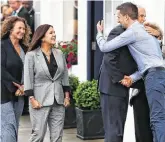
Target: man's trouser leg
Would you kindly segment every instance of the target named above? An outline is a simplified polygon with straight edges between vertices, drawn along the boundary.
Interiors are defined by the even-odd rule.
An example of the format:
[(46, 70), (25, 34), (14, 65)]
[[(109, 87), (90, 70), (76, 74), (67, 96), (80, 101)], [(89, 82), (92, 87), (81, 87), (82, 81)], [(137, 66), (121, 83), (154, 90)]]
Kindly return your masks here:
[(140, 90), (140, 91), (137, 96), (133, 97), (131, 103), (133, 105), (134, 115), (135, 131), (136, 142), (153, 142), (153, 138), (151, 129), (150, 125), (149, 108), (146, 96), (145, 89), (143, 86)]
[(155, 71), (149, 72), (145, 78), (145, 82), (146, 92), (148, 102), (150, 110), (150, 119), (151, 127), (154, 139), (154, 142), (165, 142), (165, 71), (163, 70), (159, 70)]
[(104, 127), (105, 133), (105, 142), (123, 142), (124, 127), (126, 119), (127, 112), (128, 106), (129, 93), (127, 97), (119, 97), (105, 94), (101, 93), (101, 105), (103, 120)]

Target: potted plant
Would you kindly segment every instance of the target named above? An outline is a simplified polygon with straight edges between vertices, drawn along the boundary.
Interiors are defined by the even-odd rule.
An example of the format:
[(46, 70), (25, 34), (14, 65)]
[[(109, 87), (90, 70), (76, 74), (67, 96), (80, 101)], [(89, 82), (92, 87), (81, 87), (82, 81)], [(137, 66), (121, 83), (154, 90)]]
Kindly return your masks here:
[(78, 77), (77, 77), (73, 75), (69, 75), (69, 82), (71, 90), (71, 101), (70, 99), (71, 105), (65, 109), (65, 117), (64, 124), (64, 128), (76, 128), (76, 117), (75, 106), (75, 102), (72, 96), (72, 95), (76, 90), (79, 84), (79, 80)]
[(104, 138), (104, 131), (102, 117), (100, 106), (100, 95), (98, 91), (97, 90), (97, 81), (95, 80), (91, 80), (93, 81), (87, 81), (79, 84), (79, 85), (76, 91), (73, 96), (75, 101), (76, 109), (77, 130), (77, 137), (81, 138), (82, 139), (95, 139)]

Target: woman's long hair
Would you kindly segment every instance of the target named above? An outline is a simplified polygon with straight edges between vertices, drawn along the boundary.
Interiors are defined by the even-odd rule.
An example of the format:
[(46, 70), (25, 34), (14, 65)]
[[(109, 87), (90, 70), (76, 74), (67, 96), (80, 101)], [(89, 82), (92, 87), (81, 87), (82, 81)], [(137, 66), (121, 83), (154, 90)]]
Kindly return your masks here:
[(15, 16), (12, 16), (8, 17), (3, 21), (1, 29), (1, 40), (9, 38), (10, 33), (14, 26), (16, 22), (20, 21), (24, 23), (25, 27), (25, 34), (22, 40), (20, 40), (20, 43), (26, 45), (24, 46), (29, 46), (29, 45), (31, 30), (27, 23), (25, 19)]
[(41, 46), (42, 38), (43, 38), (50, 27), (54, 27), (52, 25), (46, 24), (42, 24), (44, 25), (40, 25), (36, 30), (34, 33), (30, 46), (29, 50), (27, 51), (31, 51), (34, 50), (40, 46)]

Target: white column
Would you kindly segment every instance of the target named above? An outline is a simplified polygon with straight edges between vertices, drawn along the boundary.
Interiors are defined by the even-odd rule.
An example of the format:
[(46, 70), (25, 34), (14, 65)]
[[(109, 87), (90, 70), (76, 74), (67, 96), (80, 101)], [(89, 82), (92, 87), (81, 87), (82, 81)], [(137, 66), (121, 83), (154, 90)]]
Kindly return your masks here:
[(63, 9), (64, 11), (63, 6), (63, 0), (41, 0), (40, 3), (41, 3), (40, 18), (40, 24), (48, 24), (53, 25), (54, 28), (57, 36), (57, 40), (63, 40)]
[(40, 24), (40, 11), (41, 11), (40, 7), (41, 9), (40, 4), (40, 0), (37, 0), (33, 1), (33, 7), (35, 11), (35, 30)]
[(80, 81), (86, 81), (87, 79), (87, 1), (85, 0), (79, 0), (78, 7), (78, 65), (74, 65), (71, 72), (78, 77), (79, 77)]

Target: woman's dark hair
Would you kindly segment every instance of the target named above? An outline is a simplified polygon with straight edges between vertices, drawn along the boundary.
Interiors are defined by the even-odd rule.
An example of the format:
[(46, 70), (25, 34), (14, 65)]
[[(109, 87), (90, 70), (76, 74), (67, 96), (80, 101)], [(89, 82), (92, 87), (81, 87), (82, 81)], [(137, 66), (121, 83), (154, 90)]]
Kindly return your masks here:
[(26, 21), (24, 18), (21, 18), (17, 16), (10, 16), (6, 18), (3, 22), (1, 28), (1, 34), (0, 36), (1, 40), (9, 38), (10, 33), (13, 28), (14, 27), (16, 22), (20, 22), (19, 21), (24, 23), (25, 27), (25, 33), (23, 39), (19, 42), (27, 46), (29, 45), (31, 30)]
[(127, 15), (133, 20), (139, 19), (138, 18), (138, 9), (136, 5), (130, 2), (125, 2), (127, 3), (124, 3), (120, 5), (115, 9), (120, 10), (120, 12), (123, 16)]
[(30, 46), (29, 50), (27, 51), (31, 51), (34, 50), (40, 46), (41, 46), (41, 42), (42, 38), (43, 38), (50, 27), (54, 27), (52, 25), (46, 24), (42, 24), (44, 25), (40, 25), (36, 30), (34, 33)]

